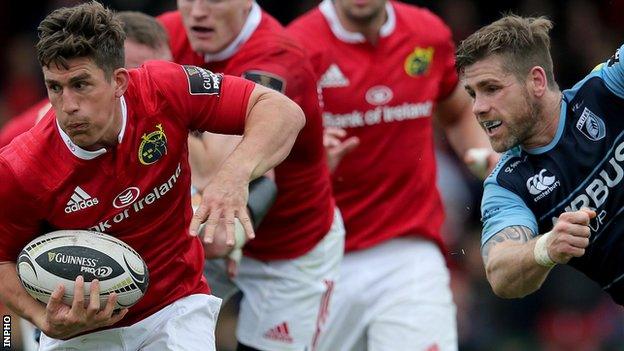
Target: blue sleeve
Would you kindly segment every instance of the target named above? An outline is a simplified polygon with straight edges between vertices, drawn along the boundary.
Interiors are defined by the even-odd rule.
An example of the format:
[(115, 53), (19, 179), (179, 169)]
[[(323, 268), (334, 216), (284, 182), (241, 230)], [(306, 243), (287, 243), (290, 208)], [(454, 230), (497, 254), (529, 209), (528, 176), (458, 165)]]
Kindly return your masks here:
[(608, 88), (616, 95), (621, 98), (624, 98), (624, 65), (621, 61), (621, 55), (624, 51), (624, 45), (619, 48), (611, 58), (597, 68), (601, 77), (605, 83)]
[(514, 193), (500, 186), (491, 176), (485, 182), (481, 208), (483, 226), (481, 242), (482, 246), (493, 236), (505, 228), (511, 226), (524, 226), (530, 229), (537, 234), (538, 230), (537, 222), (535, 216), (520, 197)]

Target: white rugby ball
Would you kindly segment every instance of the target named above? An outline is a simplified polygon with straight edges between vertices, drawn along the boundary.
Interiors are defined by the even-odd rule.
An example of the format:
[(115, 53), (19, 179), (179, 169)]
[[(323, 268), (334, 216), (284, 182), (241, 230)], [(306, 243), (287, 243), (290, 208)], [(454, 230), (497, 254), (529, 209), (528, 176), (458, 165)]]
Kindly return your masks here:
[(71, 305), (74, 294), (74, 283), (77, 276), (82, 275), (85, 281), (84, 292), (86, 303), (89, 299), (91, 281), (97, 279), (100, 283), (100, 307), (104, 307), (110, 294), (114, 291), (118, 296), (116, 308), (126, 308), (135, 304), (146, 292), (149, 280), (147, 266), (138, 253), (122, 241), (109, 235), (97, 232), (84, 230), (59, 230), (38, 237), (26, 245), (21, 252), (17, 262), (18, 275), (25, 289), (33, 298), (46, 304), (55, 288), (61, 283), (65, 286), (64, 303)]

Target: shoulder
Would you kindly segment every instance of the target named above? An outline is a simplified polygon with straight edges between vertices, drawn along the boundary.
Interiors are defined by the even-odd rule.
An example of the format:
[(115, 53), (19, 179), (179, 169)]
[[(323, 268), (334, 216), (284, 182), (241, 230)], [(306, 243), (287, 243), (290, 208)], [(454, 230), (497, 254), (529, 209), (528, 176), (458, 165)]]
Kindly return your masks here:
[(409, 32), (434, 39), (446, 40), (452, 37), (451, 31), (447, 24), (438, 16), (428, 9), (421, 7), (396, 1), (390, 1), (390, 3), (393, 7), (397, 20), (397, 29), (402, 32), (409, 31)]
[(485, 184), (499, 183), (503, 178), (508, 177), (518, 172), (518, 168), (522, 162), (526, 161), (526, 158), (521, 158), (521, 151), (520, 147), (515, 147), (502, 154), (499, 161), (485, 181)]
[(22, 185), (22, 188), (32, 190), (34, 195), (38, 197), (44, 196), (44, 193), (37, 194), (37, 192), (48, 192), (55, 188), (70, 172), (72, 161), (67, 159), (66, 148), (56, 129), (56, 119), (52, 116), (48, 116), (33, 128), (18, 136), (8, 145), (0, 150), (0, 161), (4, 163), (5, 168), (0, 176), (4, 183), (9, 175), (15, 176), (15, 181)]
[(158, 16), (157, 19), (164, 27), (169, 37), (169, 46), (172, 52), (173, 57), (178, 61), (183, 59), (188, 60), (187, 56), (195, 55), (188, 40), (187, 34), (183, 24), (182, 18), (179, 11), (170, 11)]
[(169, 31), (172, 30), (176, 30), (180, 28), (184, 29), (183, 28), (183, 24), (181, 16), (179, 11), (169, 11), (157, 16), (157, 20)]
[(326, 22), (321, 13), (318, 7), (316, 7), (292, 21), (287, 27), (288, 31), (294, 33), (303, 34), (313, 33), (318, 26), (326, 26)]
[(222, 74), (216, 74), (204, 68), (191, 65), (180, 65), (175, 63), (163, 61), (148, 61), (136, 69), (130, 70), (130, 83), (125, 94), (132, 101), (138, 101), (145, 109), (147, 113), (158, 111), (164, 104), (175, 105), (180, 105), (186, 95), (219, 95), (221, 88)]
[(333, 39), (333, 37), (327, 21), (319, 9), (319, 6), (292, 21), (287, 27), (288, 33), (300, 41), (305, 48), (310, 51), (321, 51), (326, 48), (320, 43)]
[(274, 18), (265, 12), (263, 12), (261, 22), (241, 52), (247, 56), (252, 55), (256, 56), (261, 55), (274, 55), (278, 54), (285, 55), (291, 55), (300, 57), (305, 56), (303, 48), (298, 39), (290, 33)]

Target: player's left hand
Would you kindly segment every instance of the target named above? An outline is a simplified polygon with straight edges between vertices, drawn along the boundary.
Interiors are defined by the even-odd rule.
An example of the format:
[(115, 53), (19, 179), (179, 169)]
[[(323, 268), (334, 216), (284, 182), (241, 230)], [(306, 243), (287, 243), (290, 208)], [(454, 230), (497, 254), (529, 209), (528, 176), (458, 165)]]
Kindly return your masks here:
[(464, 155), (464, 162), (474, 176), (483, 181), (492, 171), (500, 159), (500, 155), (490, 148), (470, 148)]
[(248, 238), (253, 239), (255, 235), (251, 220), (248, 214), (247, 210), (249, 175), (242, 174), (238, 169), (226, 163), (222, 167), (212, 178), (202, 192), (202, 200), (200, 206), (195, 212), (191, 221), (190, 230), (190, 234), (194, 236), (198, 236), (201, 223), (206, 223), (204, 231), (204, 242), (209, 243), (213, 242), (215, 231), (220, 223), (225, 224), (226, 238), (226, 245), (233, 247), (235, 243), (235, 218), (239, 219)]

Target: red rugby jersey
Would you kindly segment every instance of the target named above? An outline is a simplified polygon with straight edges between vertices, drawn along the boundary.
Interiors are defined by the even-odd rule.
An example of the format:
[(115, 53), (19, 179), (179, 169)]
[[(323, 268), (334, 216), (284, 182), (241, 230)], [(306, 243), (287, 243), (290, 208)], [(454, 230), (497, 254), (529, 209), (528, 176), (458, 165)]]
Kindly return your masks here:
[(170, 38), (170, 44), (175, 62), (201, 66), (216, 72), (245, 77), (284, 93), (302, 108), (306, 116), (306, 125), (300, 132), (290, 154), (275, 170), (278, 193), (276, 201), (257, 230), (257, 237), (245, 245), (245, 254), (261, 260), (287, 259), (300, 256), (314, 247), (327, 234), (332, 222), (335, 203), (331, 194), (331, 183), (322, 142), (322, 126), (315, 78), (310, 64), (301, 46), (286, 34), (284, 28), (273, 18), (260, 10), (258, 5), (254, 4), (240, 35), (230, 46), (218, 54), (202, 56), (193, 51), (189, 43), (180, 13), (176, 11), (163, 14), (159, 18), (167, 30)]
[(190, 236), (188, 230), (192, 214), (190, 199), (190, 171), (188, 163), (187, 136), (189, 129), (242, 134), (248, 100), (254, 84), (237, 77), (215, 75), (201, 68), (154, 61), (136, 70), (130, 70), (130, 83), (122, 98), (123, 126), (119, 136), (119, 144), (111, 150), (86, 151), (73, 144), (57, 125), (54, 110), (49, 111), (40, 123), (14, 140), (0, 154), (0, 261), (15, 261), (23, 246), (38, 235), (57, 229), (90, 229), (113, 235), (133, 247), (145, 259), (150, 275), (150, 285), (145, 295), (115, 327), (131, 325), (178, 299), (196, 293), (210, 293), (203, 274), (203, 249), (199, 238)]
[(348, 32), (339, 22), (332, 1), (325, 0), (321, 4), (289, 25), (288, 31), (300, 39), (307, 49), (319, 80), (324, 102), (323, 120), (325, 127), (344, 127), (350, 136), (358, 136), (361, 144), (343, 159), (332, 176), (335, 198), (344, 218), (347, 232), (346, 251), (363, 249), (397, 236), (416, 235), (435, 240), (441, 245), (440, 228), (444, 217), (442, 204), (436, 185), (436, 169), (434, 152), (432, 116), (437, 102), (452, 93), (458, 81), (454, 66), (454, 47), (450, 31), (440, 19), (427, 10), (391, 0), (386, 6), (388, 19), (381, 29), (379, 42), (374, 47), (359, 33)]

